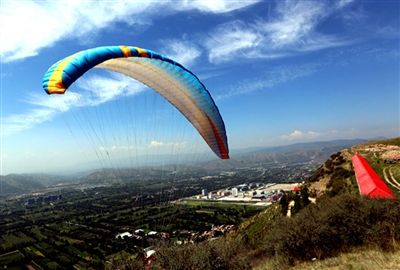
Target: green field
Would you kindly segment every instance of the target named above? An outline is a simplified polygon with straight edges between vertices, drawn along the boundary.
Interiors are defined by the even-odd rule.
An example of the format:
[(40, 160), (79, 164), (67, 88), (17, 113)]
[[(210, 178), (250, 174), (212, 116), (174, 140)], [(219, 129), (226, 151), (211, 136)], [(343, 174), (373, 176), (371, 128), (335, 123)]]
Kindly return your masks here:
[(1, 255), (0, 256), (0, 264), (1, 266), (12, 265), (18, 265), (24, 260), (25, 256), (18, 250), (17, 250)]
[(144, 248), (160, 240), (159, 238), (120, 240), (115, 238), (115, 234), (127, 231), (132, 233), (137, 229), (142, 229), (146, 232), (152, 231), (163, 232), (170, 237), (169, 241), (188, 240), (197, 233), (199, 235), (217, 225), (236, 225), (266, 208), (264, 207), (226, 203), (204, 202), (193, 201), (182, 203), (160, 202), (159, 198), (148, 192), (147, 201), (139, 200), (124, 188), (122, 193), (120, 187), (112, 187), (94, 191), (90, 194), (72, 193), (67, 201), (58, 203), (51, 207), (47, 205), (26, 206), (24, 210), (19, 210), (22, 206), (16, 202), (11, 202), (5, 205), (8, 210), (3, 210), (0, 214), (0, 219), (10, 221), (0, 226), (1, 237), (0, 254), (6, 254), (11, 251), (19, 250), (17, 253), (5, 256), (0, 264), (11, 267), (25, 260), (28, 264), (31, 260), (46, 269), (57, 269), (60, 265), (67, 268), (88, 269), (100, 269), (106, 267), (106, 261), (112, 261), (114, 265), (126, 259), (133, 260), (141, 253)]

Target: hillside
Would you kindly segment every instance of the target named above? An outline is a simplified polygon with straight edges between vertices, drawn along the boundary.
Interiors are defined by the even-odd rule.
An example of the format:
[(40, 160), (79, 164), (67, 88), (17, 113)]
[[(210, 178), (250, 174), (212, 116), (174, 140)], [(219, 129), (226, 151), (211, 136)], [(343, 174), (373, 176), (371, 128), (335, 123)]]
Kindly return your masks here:
[(41, 190), (51, 185), (73, 181), (74, 177), (70, 176), (65, 176), (42, 174), (11, 174), (7, 175), (0, 175), (0, 196), (5, 195), (19, 193), (30, 192), (34, 191)]
[(388, 160), (396, 159), (400, 159), (400, 138), (387, 139), (389, 140), (371, 141), (365, 142), (340, 151), (335, 154), (331, 155), (329, 159), (322, 165), (317, 170), (309, 180), (309, 187), (312, 192), (315, 191), (316, 195), (320, 196), (325, 193), (332, 195), (343, 193), (348, 193), (357, 194), (359, 193), (351, 159), (354, 154), (358, 153), (363, 155), (378, 174), (387, 184), (390, 189), (399, 197), (400, 195), (400, 162), (392, 163), (387, 163)]
[[(288, 232), (287, 241), (294, 241), (295, 245), (305, 245), (303, 250), (298, 254), (308, 257), (307, 253), (311, 251), (310, 248), (315, 250), (319, 244), (318, 238), (322, 235), (327, 238), (330, 233), (338, 230), (343, 232), (334, 237), (339, 243), (347, 232), (341, 227), (335, 228), (336, 222), (332, 223), (335, 210), (337, 206), (335, 202), (340, 202), (338, 206), (344, 210), (341, 215), (346, 221), (340, 220), (339, 224), (343, 225), (353, 218), (352, 224), (346, 226), (354, 226), (355, 231), (350, 234), (353, 238), (359, 233), (369, 235), (377, 233), (381, 228), (377, 231), (366, 233), (369, 229), (365, 222), (371, 226), (371, 222), (366, 222), (375, 211), (368, 207), (369, 203), (378, 207), (391, 203), (377, 200), (366, 200), (360, 198), (351, 160), (352, 156), (357, 153), (364, 156), (375, 170), (399, 198), (400, 163), (388, 164), (384, 160), (400, 157), (400, 137), (387, 140), (371, 141), (358, 144), (333, 154), (324, 164), (320, 166), (307, 183), (311, 193), (315, 193), (319, 198), (319, 211), (311, 214), (312, 219), (317, 220), (319, 224), (313, 229), (307, 217), (310, 213), (309, 206), (291, 220), (304, 218), (303, 222), (293, 222), (298, 225), (293, 229), (294, 233)], [(310, 257), (303, 262), (304, 257), (291, 262), (293, 269), (398, 269), (400, 251), (398, 243), (400, 235), (400, 228), (398, 224), (399, 217), (395, 218), (390, 213), (398, 215), (399, 201), (396, 201), (391, 210), (379, 212), (378, 216), (382, 219), (379, 223), (384, 223), (385, 216), (393, 220), (392, 233), (392, 247), (382, 246), (388, 240), (387, 236), (381, 235), (376, 238), (379, 248), (367, 241), (362, 240), (357, 243), (353, 243), (353, 248), (348, 244), (340, 248), (335, 245), (328, 250), (314, 253), (316, 261), (309, 261)], [(266, 219), (273, 220), (274, 215), (269, 212), (264, 212), (254, 219), (250, 228), (242, 232), (249, 233), (252, 227), (262, 227)], [(268, 259), (263, 261), (255, 269), (279, 269), (282, 264), (282, 258)], [(350, 200), (360, 200), (357, 207), (352, 203), (346, 207)], [(370, 209), (363, 213), (367, 216), (361, 214), (365, 206)], [(308, 237), (305, 232), (309, 229), (311, 233)], [(299, 237), (300, 234), (306, 234), (306, 237)], [(324, 253), (329, 255), (324, 259)], [(328, 208), (330, 212), (324, 213)], [(275, 223), (269, 221), (270, 225)], [(280, 237), (275, 237), (278, 241)], [(284, 260), (284, 265), (288, 262)]]
[[(362, 152), (383, 178), (385, 171), (393, 172), (394, 178), (398, 179), (398, 164), (386, 164), (381, 160), (398, 147), (398, 139), (391, 140), (370, 142), (356, 145), (333, 154), (315, 173), (299, 193), (288, 193), (286, 199), (245, 221), (234, 231), (222, 238), (209, 242), (177, 247), (160, 247), (156, 269), (313, 269), (396, 269), (398, 262), (400, 235), (400, 219), (400, 201), (388, 201), (364, 198), (359, 195), (351, 163), (351, 155)], [(287, 202), (293, 200), (299, 205), (289, 218), (286, 214)], [(318, 196), (316, 204), (310, 203), (307, 196), (309, 191), (307, 187), (314, 190)], [(374, 263), (364, 262), (372, 258)]]
[(4, 176), (0, 176), (0, 195), (2, 195), (12, 193), (23, 192), (41, 189), (45, 188), (45, 184), (40, 181), (42, 180), (32, 175), (27, 175), (9, 174), (11, 175)]
[[(356, 248), (347, 253), (343, 253), (335, 257), (324, 259), (326, 260), (318, 260), (305, 262), (298, 264), (291, 268), (293, 270), (314, 270), (318, 269), (331, 270), (346, 270), (351, 269), (374, 270), (380, 269), (389, 270), (395, 270), (399, 269), (400, 261), (400, 249), (390, 252), (386, 252), (376, 248), (371, 247), (369, 248), (362, 247), (360, 248)], [(274, 264), (270, 261), (255, 268), (255, 270), (267, 270), (274, 269)]]
[(192, 245), (175, 246), (171, 245), (157, 247), (157, 254), (156, 269), (285, 269), (304, 269), (326, 265), (323, 260), (340, 257), (336, 260), (346, 260), (346, 264), (356, 266), (363, 265), (356, 259), (369, 257), (365, 253), (373, 254), (377, 251), (380, 255), (376, 258), (388, 257), (387, 261), (376, 261), (375, 265), (384, 266), (379, 269), (387, 269), (398, 260), (387, 252), (399, 252), (400, 230), (398, 222), (400, 215), (399, 209), (400, 205), (398, 201), (385, 201), (365, 199), (357, 195), (343, 194), (332, 197), (325, 197), (316, 204), (309, 205), (290, 218), (283, 215), (279, 204), (272, 206), (241, 224), (237, 229), (224, 237)]

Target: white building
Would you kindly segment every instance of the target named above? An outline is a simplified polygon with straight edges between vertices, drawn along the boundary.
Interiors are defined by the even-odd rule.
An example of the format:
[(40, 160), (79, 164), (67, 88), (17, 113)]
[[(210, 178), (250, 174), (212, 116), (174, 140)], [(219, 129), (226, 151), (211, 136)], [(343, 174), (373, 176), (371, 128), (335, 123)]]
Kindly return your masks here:
[(114, 237), (117, 239), (125, 239), (127, 236), (127, 238), (131, 238), (132, 236), (133, 235), (128, 232), (125, 232), (123, 233), (118, 234)]
[(145, 254), (147, 260), (148, 257), (149, 258), (155, 254), (157, 252), (154, 250), (150, 250), (146, 251), (146, 256)]
[(236, 188), (232, 188), (232, 195), (234, 196), (238, 196), (238, 188), (234, 187)]
[(134, 231), (135, 234), (140, 235), (144, 235), (144, 233), (145, 233), (143, 229), (138, 229)]

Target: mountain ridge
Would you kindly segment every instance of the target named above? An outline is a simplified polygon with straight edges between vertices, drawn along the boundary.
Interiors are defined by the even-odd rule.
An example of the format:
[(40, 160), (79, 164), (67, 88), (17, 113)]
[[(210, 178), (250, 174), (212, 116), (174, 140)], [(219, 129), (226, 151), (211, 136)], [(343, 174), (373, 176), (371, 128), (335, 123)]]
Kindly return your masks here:
[(195, 171), (212, 172), (235, 169), (239, 167), (264, 166), (271, 166), (271, 164), (308, 162), (312, 161), (317, 163), (322, 162), (331, 154), (347, 146), (367, 141), (362, 139), (351, 139), (345, 140), (320, 141), (303, 143), (297, 143), (284, 146), (266, 147), (247, 149), (236, 154), (234, 149), (231, 160), (211, 160), (201, 161), (197, 163), (185, 163), (147, 166), (112, 168), (93, 169), (65, 175), (38, 173), (9, 174), (0, 176), (0, 195), (23, 192), (27, 192), (42, 189), (48, 186), (68, 182), (85, 182), (85, 179), (92, 180), (87, 183), (94, 182), (100, 178), (106, 179), (107, 178), (111, 179), (127, 173), (136, 174), (146, 172), (147, 176), (151, 176), (153, 171), (161, 170), (170, 171), (174, 171), (178, 169), (182, 171)]

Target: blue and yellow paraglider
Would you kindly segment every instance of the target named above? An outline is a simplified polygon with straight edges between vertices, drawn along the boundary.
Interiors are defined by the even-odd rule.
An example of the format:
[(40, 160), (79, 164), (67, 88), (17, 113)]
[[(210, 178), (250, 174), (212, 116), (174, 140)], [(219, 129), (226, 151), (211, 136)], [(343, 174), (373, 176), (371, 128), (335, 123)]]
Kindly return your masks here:
[(229, 159), (229, 153), (227, 139), (224, 122), (214, 101), (208, 91), (198, 78), (190, 71), (178, 63), (164, 56), (149, 50), (136, 47), (126, 46), (104, 46), (81, 51), (65, 58), (52, 65), (45, 74), (43, 80), (43, 87), (47, 94), (64, 94), (68, 87), (87, 71), (95, 67), (114, 71), (131, 77), (139, 81), (153, 89), (161, 95), (180, 111), (190, 122), (196, 129), (216, 155), (222, 159)]

